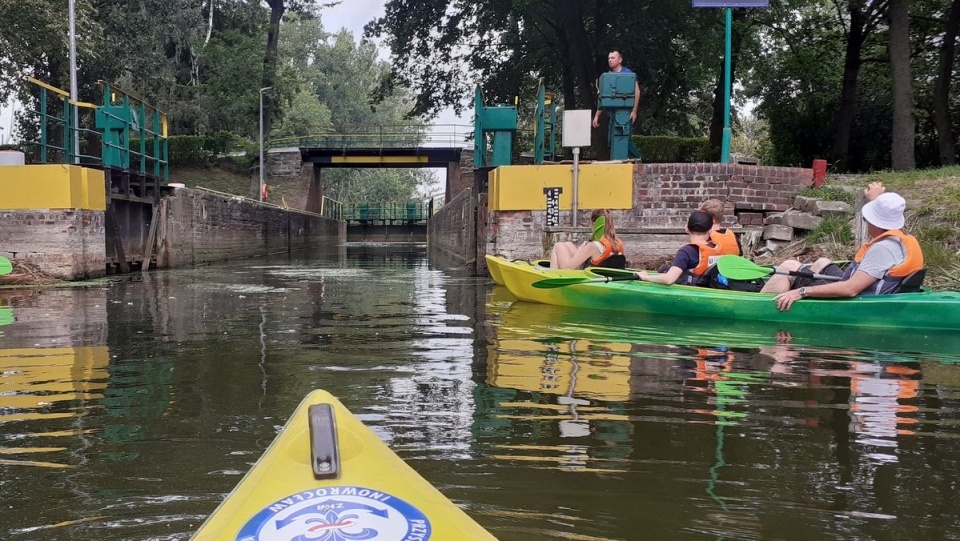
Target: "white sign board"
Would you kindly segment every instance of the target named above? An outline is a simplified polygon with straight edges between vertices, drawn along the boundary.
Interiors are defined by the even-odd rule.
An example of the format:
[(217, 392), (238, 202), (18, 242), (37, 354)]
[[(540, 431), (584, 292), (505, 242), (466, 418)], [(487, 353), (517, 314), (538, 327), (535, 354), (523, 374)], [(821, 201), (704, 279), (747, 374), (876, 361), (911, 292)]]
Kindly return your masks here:
[(592, 110), (565, 110), (563, 114), (562, 137), (563, 147), (589, 147), (591, 143)]

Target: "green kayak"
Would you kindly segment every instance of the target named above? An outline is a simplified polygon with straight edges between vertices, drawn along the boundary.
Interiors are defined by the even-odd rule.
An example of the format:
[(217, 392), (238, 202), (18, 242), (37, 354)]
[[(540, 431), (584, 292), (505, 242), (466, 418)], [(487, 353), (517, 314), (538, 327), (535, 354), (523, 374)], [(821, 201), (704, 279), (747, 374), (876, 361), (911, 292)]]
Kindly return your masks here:
[(909, 330), (903, 331), (879, 327), (853, 328), (841, 326), (795, 323), (780, 324), (762, 321), (703, 319), (692, 325), (689, 318), (663, 314), (627, 313), (508, 301), (516, 299), (503, 287), (498, 287), (491, 293), (487, 306), (488, 313), (496, 313), (498, 324), (496, 335), (500, 341), (559, 339), (580, 340), (587, 344), (601, 344), (608, 350), (616, 344), (638, 344), (741, 349), (772, 348), (789, 345), (794, 348), (827, 348), (868, 352), (881, 351), (892, 355), (868, 357), (877, 360), (901, 360), (905, 358), (892, 353), (921, 354), (943, 363), (960, 363), (960, 333), (943, 329)]
[[(506, 287), (520, 300), (571, 307), (680, 316), (694, 321), (701, 318), (902, 329), (937, 329), (960, 330), (960, 293), (935, 291), (872, 296), (859, 296), (848, 299), (804, 299), (795, 303), (790, 311), (780, 312), (773, 301), (774, 295), (676, 285), (669, 286), (638, 281), (587, 282), (549, 288), (534, 286), (537, 282), (549, 279), (557, 281), (557, 271), (542, 270), (527, 263), (516, 263), (503, 260), (495, 262)], [(611, 272), (594, 269), (581, 271), (566, 271), (562, 277), (570, 277), (568, 273), (579, 272), (584, 279), (609, 279)], [(623, 275), (625, 271), (618, 271), (613, 275)]]

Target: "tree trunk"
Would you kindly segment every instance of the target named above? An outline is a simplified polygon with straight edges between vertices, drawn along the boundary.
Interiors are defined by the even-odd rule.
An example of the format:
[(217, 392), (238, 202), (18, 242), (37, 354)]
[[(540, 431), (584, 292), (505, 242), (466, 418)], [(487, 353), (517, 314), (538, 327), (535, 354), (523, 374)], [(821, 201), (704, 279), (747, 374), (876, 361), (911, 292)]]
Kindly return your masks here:
[(960, 25), (960, 0), (953, 0), (952, 5), (944, 35), (940, 55), (939, 71), (934, 92), (934, 113), (939, 145), (940, 165), (945, 166), (952, 166), (957, 164), (949, 105), (949, 94), (952, 81), (952, 74), (955, 56), (955, 43)]
[[(271, 10), (270, 15), (265, 56), (263, 61), (262, 88), (274, 87), (276, 78), (277, 51), (279, 39), (280, 23), (285, 11), (284, 0), (266, 0)], [(273, 97), (276, 93), (266, 92), (263, 95), (263, 128), (264, 139), (268, 140), (272, 125), (272, 119), (275, 101)]]
[[(595, 85), (599, 76), (596, 59), (593, 49), (589, 44), (589, 39), (584, 27), (583, 6), (581, 0), (564, 0), (557, 5), (562, 23), (561, 27), (569, 48), (568, 63), (580, 92), (575, 108), (595, 109), (597, 98)], [(605, 127), (602, 123), (599, 131), (600, 141), (594, 148), (595, 155), (602, 158), (609, 157), (609, 151)]]
[(858, 76), (862, 61), (861, 57), (862, 49), (866, 36), (865, 28), (866, 22), (866, 17), (861, 7), (861, 0), (851, 0), (848, 4), (850, 20), (846, 46), (840, 101), (840, 105), (835, 118), (835, 137), (832, 154), (834, 168), (841, 172), (846, 172), (849, 164), (849, 144), (857, 107), (857, 94)]
[(893, 99), (892, 169), (898, 171), (915, 170), (915, 120), (912, 99), (912, 81), (910, 63), (909, 22), (909, 0), (891, 0), (888, 12), (889, 22), (889, 52), (891, 68)]

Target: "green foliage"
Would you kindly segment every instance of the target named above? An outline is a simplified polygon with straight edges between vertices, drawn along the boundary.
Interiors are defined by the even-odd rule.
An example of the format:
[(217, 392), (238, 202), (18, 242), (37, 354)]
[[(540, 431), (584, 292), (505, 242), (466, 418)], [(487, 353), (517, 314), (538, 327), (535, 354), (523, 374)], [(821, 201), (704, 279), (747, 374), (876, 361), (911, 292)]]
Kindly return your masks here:
[(712, 148), (707, 138), (691, 138), (664, 136), (633, 136), (644, 162), (651, 163), (677, 163), (714, 162), (719, 160), (719, 149)]
[(206, 148), (209, 146), (209, 138), (205, 136), (174, 136), (169, 138), (169, 143), (170, 163), (171, 167), (194, 167), (203, 166), (209, 164), (214, 154)]
[(806, 243), (834, 243), (844, 245), (853, 242), (854, 236), (847, 219), (841, 218), (824, 218), (817, 229), (810, 232), (805, 238)]
[(817, 188), (809, 187), (801, 191), (798, 195), (804, 196), (826, 201), (840, 201), (845, 202), (851, 205), (855, 205), (855, 196), (848, 191), (838, 187), (830, 186), (825, 185)]

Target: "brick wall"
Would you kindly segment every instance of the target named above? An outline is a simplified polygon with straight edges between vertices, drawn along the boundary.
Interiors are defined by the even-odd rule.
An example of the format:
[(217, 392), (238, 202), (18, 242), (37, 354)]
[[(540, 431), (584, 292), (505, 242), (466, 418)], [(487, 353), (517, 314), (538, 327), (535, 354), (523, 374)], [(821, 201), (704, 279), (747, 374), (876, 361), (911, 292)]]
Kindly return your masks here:
[(106, 256), (104, 234), (104, 212), (97, 210), (71, 209), (36, 209), (32, 210), (10, 210), (0, 211), (0, 254), (10, 259), (28, 263), (35, 266), (48, 276), (66, 280), (72, 280), (104, 276), (106, 268)]
[(335, 245), (343, 241), (346, 235), (345, 223), (323, 218), (317, 215), (284, 209), (237, 197), (227, 197), (197, 190), (179, 189), (167, 201), (167, 210), (161, 218), (159, 258), (160, 266), (184, 266), (245, 257), (254, 257), (272, 253), (302, 249), (323, 244)]
[[(610, 211), (618, 233), (626, 245), (628, 261), (641, 265), (645, 260), (672, 255), (686, 239), (684, 228), (689, 214), (708, 198), (720, 199), (725, 205), (726, 225), (738, 230), (761, 227), (769, 214), (789, 208), (798, 192), (812, 184), (813, 174), (811, 169), (709, 163), (699, 164), (638, 164), (634, 167), (633, 184), (633, 209)], [(546, 228), (546, 211), (493, 211), (486, 213), (486, 232), (479, 242), (486, 244), (486, 253), (503, 255), (509, 258), (532, 259), (548, 257), (550, 248), (558, 241), (570, 240), (578, 244), (590, 237), (589, 216), (593, 209), (580, 209), (578, 219), (579, 228), (571, 227), (570, 210), (560, 212), (561, 227)]]

